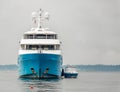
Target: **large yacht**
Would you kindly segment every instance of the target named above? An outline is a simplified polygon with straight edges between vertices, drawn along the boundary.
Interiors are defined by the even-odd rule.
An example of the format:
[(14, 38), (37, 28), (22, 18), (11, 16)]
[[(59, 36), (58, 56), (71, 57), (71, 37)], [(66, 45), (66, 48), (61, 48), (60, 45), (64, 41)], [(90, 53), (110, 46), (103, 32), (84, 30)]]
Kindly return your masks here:
[(48, 19), (49, 21), (49, 14), (46, 12), (42, 12), (44, 11), (40, 9), (38, 12), (33, 12), (32, 15), (33, 26), (30, 31), (28, 31), (24, 33), (22, 38), (20, 42), (19, 56), (18, 57), (19, 73), (20, 77), (31, 78), (57, 78), (61, 77), (62, 66), (62, 62), (61, 47), (61, 42), (59, 41), (57, 33), (50, 31), (50, 29), (45, 27), (45, 24)]

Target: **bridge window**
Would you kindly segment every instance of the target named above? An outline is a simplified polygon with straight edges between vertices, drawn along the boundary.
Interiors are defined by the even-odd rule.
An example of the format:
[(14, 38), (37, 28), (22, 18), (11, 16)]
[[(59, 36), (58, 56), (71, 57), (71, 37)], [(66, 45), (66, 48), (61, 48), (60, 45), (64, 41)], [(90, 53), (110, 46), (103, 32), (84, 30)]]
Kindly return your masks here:
[(39, 45), (26, 45), (26, 49), (29, 50), (38, 50), (39, 49)]
[(33, 35), (24, 35), (24, 39), (33, 39)]
[(31, 34), (26, 34), (25, 36), (24, 34), (24, 39), (57, 39), (57, 35), (55, 34), (33, 34), (35, 35)]
[(47, 38), (48, 39), (57, 39), (57, 35), (52, 35), (54, 34), (49, 35), (48, 33)]
[(54, 48), (55, 50), (54, 45), (42, 45), (41, 48), (43, 50), (54, 50)]
[(34, 36), (34, 39), (46, 39), (46, 35), (42, 34), (38, 34)]
[(21, 47), (22, 50), (25, 50), (26, 49), (25, 45), (22, 44)]
[(60, 49), (60, 45), (21, 45), (21, 49), (24, 50), (59, 50)]

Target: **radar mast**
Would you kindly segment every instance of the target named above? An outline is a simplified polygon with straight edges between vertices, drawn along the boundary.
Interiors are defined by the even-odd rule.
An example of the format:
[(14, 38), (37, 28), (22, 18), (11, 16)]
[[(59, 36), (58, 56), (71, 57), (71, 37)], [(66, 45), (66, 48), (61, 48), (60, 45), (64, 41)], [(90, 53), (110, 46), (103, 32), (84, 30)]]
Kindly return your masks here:
[(32, 14), (32, 18), (34, 25), (37, 25), (37, 28), (42, 28), (43, 26), (43, 24), (45, 20), (49, 20), (49, 13), (47, 12), (43, 13), (45, 12), (41, 9), (37, 12), (33, 12)]

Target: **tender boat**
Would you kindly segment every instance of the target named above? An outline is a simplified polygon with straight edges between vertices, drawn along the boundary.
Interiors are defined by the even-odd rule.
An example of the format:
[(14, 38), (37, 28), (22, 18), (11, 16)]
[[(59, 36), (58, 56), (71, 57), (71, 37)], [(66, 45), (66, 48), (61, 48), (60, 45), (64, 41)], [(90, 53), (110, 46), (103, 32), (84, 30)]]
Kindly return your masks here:
[(78, 74), (78, 73), (75, 67), (68, 66), (66, 67), (65, 68), (64, 73), (64, 77), (67, 78), (77, 78)]
[(46, 23), (46, 20), (49, 20), (49, 15), (46, 11), (44, 14), (43, 10), (40, 9), (39, 12), (33, 12), (32, 14), (33, 26), (30, 31), (28, 31), (24, 33), (22, 38), (20, 42), (20, 46), (18, 58), (19, 72), (20, 77), (25, 78), (59, 78), (61, 77), (62, 67), (62, 60), (61, 47), (61, 43), (58, 38), (58, 34), (52, 31), (51, 32), (49, 28), (45, 28), (44, 25), (45, 27), (44, 23)]

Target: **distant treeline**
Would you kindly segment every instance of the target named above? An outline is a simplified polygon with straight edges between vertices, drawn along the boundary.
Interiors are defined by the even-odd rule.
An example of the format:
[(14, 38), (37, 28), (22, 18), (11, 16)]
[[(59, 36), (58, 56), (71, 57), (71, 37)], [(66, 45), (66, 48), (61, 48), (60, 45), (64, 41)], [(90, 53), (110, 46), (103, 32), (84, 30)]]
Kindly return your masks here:
[(120, 65), (75, 65), (76, 68), (81, 71), (120, 71)]
[(0, 65), (0, 70), (17, 70), (18, 68), (19, 67), (15, 64), (11, 65)]
[[(75, 67), (76, 67), (78, 71), (120, 71), (120, 65), (71, 65)], [(15, 65), (0, 65), (0, 70), (17, 70), (18, 68), (18, 66), (14, 64)], [(65, 64), (65, 66), (66, 66), (66, 65)]]

